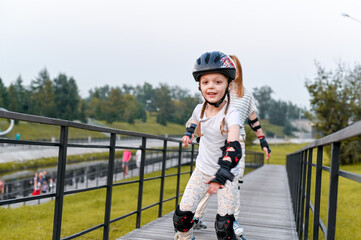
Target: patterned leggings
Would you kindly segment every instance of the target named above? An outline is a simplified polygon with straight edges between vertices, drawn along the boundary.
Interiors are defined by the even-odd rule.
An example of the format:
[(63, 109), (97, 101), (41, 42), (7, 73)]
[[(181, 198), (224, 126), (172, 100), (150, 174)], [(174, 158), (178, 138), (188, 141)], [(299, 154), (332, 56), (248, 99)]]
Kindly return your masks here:
[[(207, 192), (209, 185), (206, 183), (214, 177), (205, 174), (196, 168), (188, 182), (184, 194), (180, 203), (180, 211), (188, 211), (195, 212), (199, 203), (204, 196)], [(218, 205), (217, 213), (221, 216), (229, 215), (234, 214), (235, 208), (235, 201), (237, 194), (238, 189), (237, 186), (237, 177), (232, 181), (234, 182), (227, 181), (224, 188), (217, 191), (217, 195)]]

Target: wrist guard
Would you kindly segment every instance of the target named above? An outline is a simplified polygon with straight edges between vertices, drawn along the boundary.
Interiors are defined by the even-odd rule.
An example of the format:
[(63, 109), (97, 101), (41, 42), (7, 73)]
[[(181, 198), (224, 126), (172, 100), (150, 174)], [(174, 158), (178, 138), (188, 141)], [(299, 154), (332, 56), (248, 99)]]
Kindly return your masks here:
[(257, 117), (253, 120), (250, 120), (248, 117), (248, 123), (252, 130), (255, 132), (259, 129), (261, 128), (261, 127), (260, 123), (258, 126), (253, 127), (252, 125), (257, 122), (259, 121)]
[(196, 124), (192, 123), (191, 123), (189, 127), (186, 128), (186, 133), (185, 131), (184, 135), (190, 137), (188, 138), (192, 138), (192, 134), (193, 134), (197, 126)]
[(268, 153), (271, 153), (271, 149), (269, 147), (268, 143), (265, 138), (265, 137), (262, 138), (258, 140), (260, 140), (260, 144), (262, 151), (264, 147), (266, 147), (268, 151)]
[(232, 163), (223, 159), (223, 157), (220, 157), (218, 163), (220, 166), (215, 176), (209, 183), (214, 182), (222, 185), (226, 185), (225, 184), (227, 180), (233, 181), (234, 177), (234, 176), (230, 171), (232, 167)]

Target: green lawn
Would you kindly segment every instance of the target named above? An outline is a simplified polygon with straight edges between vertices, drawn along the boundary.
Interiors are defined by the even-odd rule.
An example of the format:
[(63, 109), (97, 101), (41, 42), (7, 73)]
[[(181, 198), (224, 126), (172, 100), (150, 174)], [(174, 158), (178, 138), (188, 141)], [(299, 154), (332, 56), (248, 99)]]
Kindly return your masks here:
[[(360, 203), (361, 195), (361, 184), (357, 182), (340, 177), (339, 178), (338, 198), (336, 224), (336, 239), (345, 239), (356, 240), (361, 239), (361, 234), (360, 230), (361, 222), (361, 207)], [(327, 225), (327, 211), (329, 188), (329, 179), (330, 175), (329, 172), (322, 171), (322, 183), (320, 216), (324, 224)], [(351, 173), (361, 174), (361, 163), (358, 163), (350, 165), (342, 165), (340, 169)], [(312, 168), (311, 195), (311, 201), (314, 206), (315, 176), (315, 168)], [(310, 210), (309, 233), (309, 239), (312, 239), (313, 235), (313, 215)], [(316, 152), (314, 149), (313, 154), (313, 162), (316, 163)], [(325, 239), (320, 229), (319, 231), (319, 239)]]
[[(44, 204), (32, 206), (25, 206), (17, 208), (0, 208), (0, 233), (1, 239), (52, 239), (52, 231), (54, 204), (54, 200)], [(63, 217), (62, 226), (62, 237), (71, 235), (101, 223), (104, 221), (105, 198), (106, 193), (104, 189), (100, 189), (67, 196), (64, 199)], [(137, 205), (138, 183), (115, 187), (113, 191), (112, 204), (111, 219), (121, 216), (137, 209)], [(135, 229), (135, 215), (111, 224), (110, 233), (110, 239), (115, 239)], [(143, 207), (144, 207), (159, 201), (160, 183), (160, 179), (145, 182), (144, 186)], [(176, 190), (176, 177), (166, 178), (164, 197), (165, 199), (175, 196)], [(142, 226), (158, 217), (158, 205), (147, 210), (142, 213)], [(102, 229), (87, 234), (78, 239), (102, 239)], [(163, 214), (171, 212), (175, 207), (175, 199), (164, 204), (163, 209)], [(182, 193), (189, 178), (189, 174), (181, 175), (181, 191)], [(160, 176), (160, 171), (146, 175), (148, 177)], [(166, 174), (176, 173), (176, 168), (168, 169)], [(189, 171), (189, 166), (183, 166), (182, 172)], [(134, 180), (134, 178), (127, 180)]]
[[(273, 144), (275, 145), (270, 144), (271, 152), (271, 156), (269, 160), (268, 161), (264, 160), (266, 164), (270, 164), (285, 165), (286, 163), (286, 155), (293, 152), (298, 150), (303, 147), (307, 145), (308, 143), (304, 144)], [(261, 149), (260, 145), (251, 145), (253, 146), (248, 146), (247, 145), (246, 150), (259, 152), (263, 152)]]
[[(156, 135), (180, 135), (184, 134), (185, 126), (180, 124), (168, 123), (166, 127), (155, 122), (155, 116), (150, 116), (145, 124), (139, 120), (136, 120), (134, 124), (130, 124), (126, 122), (115, 122), (112, 124), (108, 124), (104, 121), (94, 121), (95, 123), (99, 123), (99, 125), (124, 130), (145, 133)], [(12, 131), (5, 136), (5, 137), (14, 139), (17, 133), (20, 133), (20, 138), (23, 140), (29, 140), (44, 139), (49, 140), (53, 137), (59, 139), (60, 133), (60, 127), (56, 126), (20, 121), (19, 124), (15, 125)], [(107, 138), (103, 133), (84, 130), (80, 129), (70, 128), (69, 131), (69, 139), (80, 138), (88, 138), (88, 136), (95, 138)], [(0, 129), (4, 131), (8, 128), (9, 124), (6, 119), (0, 118)]]

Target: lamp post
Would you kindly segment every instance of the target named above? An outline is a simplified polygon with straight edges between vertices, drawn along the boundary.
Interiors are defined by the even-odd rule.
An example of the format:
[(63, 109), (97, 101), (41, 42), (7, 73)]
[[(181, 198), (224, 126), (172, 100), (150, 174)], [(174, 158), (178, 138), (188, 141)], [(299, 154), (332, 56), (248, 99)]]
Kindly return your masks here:
[(347, 17), (351, 19), (360, 23), (361, 23), (361, 20), (359, 20), (353, 17), (348, 14), (344, 13), (340, 14), (345, 17)]

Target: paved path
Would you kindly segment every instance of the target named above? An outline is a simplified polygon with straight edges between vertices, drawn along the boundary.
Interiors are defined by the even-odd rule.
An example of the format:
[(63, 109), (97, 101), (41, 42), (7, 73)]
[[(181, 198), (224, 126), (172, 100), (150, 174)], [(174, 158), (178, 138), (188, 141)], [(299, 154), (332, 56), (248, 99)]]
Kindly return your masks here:
[[(241, 185), (241, 212), (239, 220), (244, 229), (244, 235), (247, 240), (263, 240), (267, 239), (278, 240), (292, 240), (297, 239), (288, 184), (287, 176), (285, 166), (275, 165), (264, 165), (264, 166), (246, 175), (244, 184)], [(168, 240), (173, 239), (172, 212), (160, 218), (118, 239), (119, 240), (127, 239), (134, 240)], [(209, 240), (216, 239), (214, 227), (214, 220), (216, 213), (216, 197), (213, 196), (209, 203), (205, 217), (205, 221), (208, 227), (206, 230), (195, 230), (194, 233), (196, 240)]]

